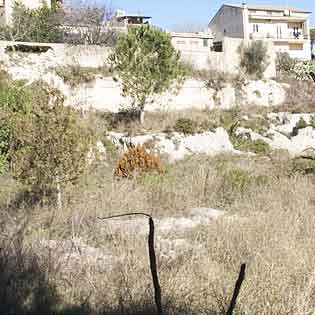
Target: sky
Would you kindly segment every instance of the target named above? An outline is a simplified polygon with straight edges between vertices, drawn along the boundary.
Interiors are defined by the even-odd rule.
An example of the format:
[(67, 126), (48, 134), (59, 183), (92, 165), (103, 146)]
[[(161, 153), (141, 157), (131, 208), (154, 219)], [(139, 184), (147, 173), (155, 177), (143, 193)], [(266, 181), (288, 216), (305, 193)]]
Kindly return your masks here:
[[(209, 22), (216, 12), (224, 2), (219, 0), (108, 0), (110, 1), (104, 0), (104, 3), (111, 3), (111, 7), (122, 9), (130, 13), (140, 13), (146, 15), (152, 16), (152, 23), (167, 30), (180, 30), (185, 31), (186, 28), (193, 30), (195, 28), (205, 27)], [(247, 1), (248, 4), (268, 4), (289, 6), (312, 11), (311, 26), (314, 26), (315, 22), (314, 16), (315, 12), (315, 0), (309, 0), (255, 0), (253, 1)], [(241, 4), (243, 0), (227, 0), (225, 3)], [(102, 2), (102, 0), (98, 0), (98, 2)]]

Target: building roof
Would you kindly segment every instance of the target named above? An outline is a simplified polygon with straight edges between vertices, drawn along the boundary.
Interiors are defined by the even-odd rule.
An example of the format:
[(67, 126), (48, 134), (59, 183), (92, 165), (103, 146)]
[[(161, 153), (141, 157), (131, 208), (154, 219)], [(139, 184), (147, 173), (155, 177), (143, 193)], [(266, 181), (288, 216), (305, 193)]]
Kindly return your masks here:
[(153, 17), (149, 16), (145, 16), (140, 14), (123, 14), (125, 15), (120, 15), (115, 18), (117, 18), (121, 19), (130, 18), (137, 18), (150, 19)]
[[(273, 11), (281, 11), (288, 10), (299, 13), (311, 13), (311, 11), (304, 10), (286, 6), (267, 5), (247, 5), (247, 8), (250, 10)], [(225, 4), (222, 6), (228, 6), (240, 8), (243, 8), (243, 5), (231, 4)]]

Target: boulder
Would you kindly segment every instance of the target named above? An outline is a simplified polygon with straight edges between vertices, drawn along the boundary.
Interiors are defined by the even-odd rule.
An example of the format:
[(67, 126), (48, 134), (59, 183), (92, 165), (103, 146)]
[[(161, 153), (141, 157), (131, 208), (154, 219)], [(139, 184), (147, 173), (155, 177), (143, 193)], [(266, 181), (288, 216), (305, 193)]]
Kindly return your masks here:
[(273, 80), (261, 80), (257, 81), (249, 81), (249, 84), (244, 85), (241, 92), (245, 102), (250, 105), (261, 106), (277, 106), (282, 104), (285, 100), (286, 96), (286, 92), (283, 86), (279, 83)]

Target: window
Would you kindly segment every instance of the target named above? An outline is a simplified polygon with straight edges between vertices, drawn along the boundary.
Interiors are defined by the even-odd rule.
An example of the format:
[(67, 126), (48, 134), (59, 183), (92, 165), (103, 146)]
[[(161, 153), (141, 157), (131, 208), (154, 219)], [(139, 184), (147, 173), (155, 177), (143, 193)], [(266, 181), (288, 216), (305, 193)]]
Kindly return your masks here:
[(203, 39), (203, 47), (208, 47), (208, 39)]
[(253, 31), (254, 33), (258, 33), (259, 29), (258, 24), (253, 24)]
[(187, 42), (183, 40), (179, 40), (178, 39), (177, 44), (181, 45), (185, 45), (186, 43)]

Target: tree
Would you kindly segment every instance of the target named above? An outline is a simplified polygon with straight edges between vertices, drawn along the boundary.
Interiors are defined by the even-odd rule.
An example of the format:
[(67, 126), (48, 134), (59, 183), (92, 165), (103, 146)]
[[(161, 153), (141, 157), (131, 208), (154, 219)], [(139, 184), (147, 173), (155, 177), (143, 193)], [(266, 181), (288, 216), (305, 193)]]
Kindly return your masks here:
[(8, 155), (10, 146), (10, 142), (12, 131), (11, 119), (12, 115), (26, 115), (30, 108), (31, 100), (31, 91), (27, 89), (23, 88), (23, 82), (16, 81), (12, 82), (9, 78), (8, 74), (2, 70), (0, 73), (0, 173), (2, 173), (6, 167), (9, 161), (9, 157)]
[(161, 93), (168, 89), (173, 82), (179, 80), (184, 77), (185, 72), (180, 60), (180, 55), (172, 45), (170, 36), (166, 33), (150, 26), (133, 27), (128, 29), (128, 33), (120, 36), (112, 54), (108, 57), (113, 71), (117, 73), (122, 83), (123, 95), (131, 97), (133, 109), (139, 110), (140, 115), (140, 122), (143, 123), (145, 105), (154, 94)]
[(45, 3), (37, 9), (29, 9), (21, 3), (15, 1), (12, 18), (12, 24), (5, 26), (0, 29), (0, 38), (5, 40), (18, 41), (43, 42), (61, 42), (63, 37), (63, 32), (61, 28), (63, 17), (62, 10), (55, 3), (51, 8)]
[(267, 48), (263, 41), (253, 41), (248, 45), (241, 45), (239, 49), (240, 59), (240, 65), (242, 69), (244, 69), (245, 73), (256, 78), (261, 79), (268, 65), (268, 61)]
[(65, 34), (64, 41), (71, 44), (78, 44), (101, 45), (114, 46), (116, 39), (116, 33), (111, 25), (113, 17), (113, 11), (110, 7), (102, 6), (91, 6), (81, 5), (83, 6), (74, 5), (65, 9), (65, 15), (64, 24)]
[(49, 195), (53, 195), (56, 199), (58, 208), (62, 207), (62, 190), (70, 183), (76, 183), (84, 170), (86, 165), (86, 158), (92, 139), (79, 124), (78, 119), (78, 114), (73, 108), (63, 106), (63, 98), (53, 91), (48, 94), (49, 99), (55, 99), (49, 106), (47, 101), (39, 102), (35, 104), (28, 115), (15, 115), (11, 118), (13, 129), (10, 146), (9, 155), (11, 161), (12, 171), (15, 177), (24, 184), (29, 186), (33, 192), (42, 197)]

